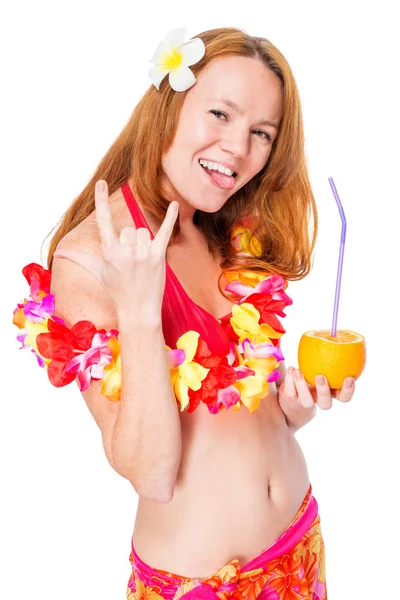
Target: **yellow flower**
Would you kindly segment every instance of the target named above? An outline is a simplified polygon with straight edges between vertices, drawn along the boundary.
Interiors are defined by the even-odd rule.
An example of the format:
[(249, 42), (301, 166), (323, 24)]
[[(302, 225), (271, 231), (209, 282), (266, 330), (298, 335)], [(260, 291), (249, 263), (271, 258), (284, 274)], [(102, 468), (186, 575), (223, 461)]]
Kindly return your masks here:
[[(209, 371), (209, 369), (203, 367), (199, 364), (193, 361), (194, 356), (196, 353), (198, 343), (199, 333), (191, 330), (182, 335), (177, 341), (176, 346), (178, 350), (183, 350), (185, 354), (184, 360), (170, 370), (171, 380), (176, 396), (181, 406), (181, 412), (189, 405), (189, 397), (188, 392), (189, 388), (195, 391), (199, 390), (201, 386), (201, 382), (205, 379)], [(176, 354), (177, 350), (171, 350), (167, 345), (167, 349)]]
[(101, 393), (110, 399), (111, 401), (116, 402), (120, 401), (121, 387), (121, 364), (120, 345), (118, 340), (114, 337), (110, 337), (107, 345), (110, 350), (112, 355), (112, 359), (110, 363), (103, 368), (104, 374), (102, 381)]
[(252, 233), (251, 229), (247, 228), (243, 226), (238, 226), (233, 229), (232, 234), (232, 243), (237, 253), (244, 255), (245, 254), (258, 257), (262, 255), (262, 248), (261, 244), (257, 238), (251, 235)]
[(248, 271), (244, 270), (242, 271), (226, 271), (225, 276), (228, 282), (237, 281), (245, 285), (249, 285), (254, 287), (266, 279), (271, 275), (265, 272), (265, 273), (253, 271)]
[(272, 343), (271, 338), (276, 339), (282, 336), (282, 333), (278, 333), (269, 325), (265, 323), (259, 325), (260, 313), (252, 304), (246, 302), (240, 305), (233, 305), (232, 310), (232, 315), (230, 322), (234, 331), (239, 337), (239, 343), (243, 342), (247, 337), (252, 344), (265, 342)]
[(278, 367), (278, 362), (274, 356), (266, 358), (255, 358), (246, 360), (240, 359), (240, 363), (254, 371), (256, 375), (250, 375), (238, 380), (234, 383), (234, 387), (240, 392), (241, 398), (241, 402), (246, 406), (250, 413), (255, 412), (259, 406), (261, 399), (265, 398), (269, 392), (269, 385), (265, 376)]
[(43, 359), (44, 363), (45, 370), (51, 362), (51, 358), (46, 358), (41, 355), (38, 349), (36, 342), (37, 335), (41, 333), (48, 333), (49, 331), (47, 326), (48, 318), (46, 320), (41, 323), (35, 323), (31, 321), (26, 320), (24, 325), (25, 333), (27, 334), (24, 340), (24, 346), (30, 346), (34, 350), (37, 355)]
[(48, 318), (44, 322), (40, 323), (36, 323), (29, 321), (25, 321), (25, 331), (27, 335), (24, 341), (25, 345), (31, 346), (35, 351), (35, 352), (41, 356), (38, 350), (36, 343), (36, 338), (39, 333), (48, 333), (49, 331), (47, 324)]

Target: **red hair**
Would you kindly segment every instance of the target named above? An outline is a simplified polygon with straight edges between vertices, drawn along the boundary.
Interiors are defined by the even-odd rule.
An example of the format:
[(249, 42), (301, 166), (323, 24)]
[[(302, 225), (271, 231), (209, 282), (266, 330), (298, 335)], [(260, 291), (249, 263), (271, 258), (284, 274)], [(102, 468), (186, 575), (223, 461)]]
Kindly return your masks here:
[[(195, 212), (194, 221), (207, 238), (210, 252), (222, 254), (222, 268), (245, 268), (277, 273), (289, 280), (300, 280), (310, 272), (318, 225), (316, 205), (309, 179), (305, 153), (303, 122), (300, 99), (296, 83), (289, 64), (279, 50), (265, 38), (251, 36), (237, 28), (218, 28), (196, 35), (204, 42), (206, 50), (204, 57), (190, 68), (196, 77), (211, 61), (227, 55), (234, 55), (255, 58), (263, 62), (280, 80), (283, 99), (283, 113), (279, 130), (266, 165), (256, 176), (229, 198), (228, 202), (216, 213)], [(134, 109), (129, 121), (100, 162), (88, 184), (76, 198), (60, 220), (58, 228), (51, 239), (47, 259), (48, 269), (52, 267), (53, 254), (60, 240), (95, 210), (94, 195), (95, 184), (100, 179), (106, 179), (110, 195), (132, 176), (134, 188), (145, 208), (162, 221), (169, 203), (160, 188), (161, 162), (162, 156), (169, 148), (174, 138), (186, 92), (175, 93), (165, 76), (158, 91), (152, 84)], [(250, 215), (258, 215), (257, 225), (253, 232), (260, 242), (261, 252), (258, 257), (238, 257), (231, 253), (229, 231), (241, 218)], [(179, 231), (179, 218), (171, 238), (172, 241)], [(309, 232), (310, 216), (313, 221), (313, 231)]]

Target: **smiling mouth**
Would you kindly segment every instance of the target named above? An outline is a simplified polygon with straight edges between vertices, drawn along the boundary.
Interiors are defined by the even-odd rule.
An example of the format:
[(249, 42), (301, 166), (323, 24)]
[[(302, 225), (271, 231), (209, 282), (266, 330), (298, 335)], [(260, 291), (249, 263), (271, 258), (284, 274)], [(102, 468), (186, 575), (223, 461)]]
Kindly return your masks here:
[[(213, 169), (211, 170), (204, 166), (200, 164), (200, 160), (199, 158), (198, 163), (203, 170), (205, 170), (210, 173), (213, 172), (219, 172), (215, 169)], [(233, 175), (232, 173), (231, 177), (236, 178), (238, 174), (236, 173), (238, 172), (233, 172)]]

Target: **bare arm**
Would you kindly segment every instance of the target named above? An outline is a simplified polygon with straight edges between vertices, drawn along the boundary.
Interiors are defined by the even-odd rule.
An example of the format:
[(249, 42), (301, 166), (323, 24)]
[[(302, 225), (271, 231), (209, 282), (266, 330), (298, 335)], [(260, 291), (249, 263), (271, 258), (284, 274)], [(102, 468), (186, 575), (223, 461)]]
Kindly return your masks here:
[[(63, 318), (69, 328), (79, 320), (88, 319), (98, 328), (119, 329), (122, 379), (121, 401), (114, 403), (100, 392), (102, 381), (91, 381), (89, 389), (82, 393), (86, 403), (101, 432), (104, 449), (108, 460), (115, 471), (131, 482), (137, 494), (165, 503), (172, 498), (175, 481), (181, 458), (181, 438), (179, 414), (171, 384), (164, 339), (160, 326), (147, 326), (138, 318), (122, 317), (118, 320), (110, 305), (106, 292), (98, 282), (71, 261), (54, 258), (51, 292), (55, 295), (57, 315)], [(85, 247), (85, 240), (70, 239), (59, 242), (58, 250), (75, 248), (78, 242), (80, 248)]]
[(178, 409), (170, 380), (169, 369), (164, 339), (162, 333), (161, 324), (150, 326), (135, 317), (127, 315), (119, 319), (121, 356), (122, 386), (120, 405), (112, 434), (112, 456), (118, 472), (134, 483), (134, 487), (147, 497), (163, 502), (171, 501), (181, 458), (181, 430)]
[[(93, 384), (83, 394), (88, 406), (101, 429), (106, 455), (115, 470), (130, 481), (139, 494), (161, 502), (168, 502), (172, 497), (181, 458), (181, 437), (179, 413), (171, 383), (166, 349), (161, 327), (161, 306), (165, 282), (165, 251), (177, 214), (177, 203), (171, 203), (165, 219), (153, 241), (149, 238), (149, 232), (143, 228), (125, 227), (118, 236), (113, 226), (108, 201), (108, 193), (105, 185), (102, 191), (96, 186), (96, 218), (101, 238), (94, 246), (93, 235), (82, 236), (82, 232), (63, 240), (56, 249), (52, 280), (53, 292), (57, 299), (58, 312), (69, 326), (85, 317), (99, 328), (113, 327), (119, 330), (122, 381), (120, 402), (115, 403), (101, 395), (99, 383)], [(83, 277), (83, 269), (92, 275)]]

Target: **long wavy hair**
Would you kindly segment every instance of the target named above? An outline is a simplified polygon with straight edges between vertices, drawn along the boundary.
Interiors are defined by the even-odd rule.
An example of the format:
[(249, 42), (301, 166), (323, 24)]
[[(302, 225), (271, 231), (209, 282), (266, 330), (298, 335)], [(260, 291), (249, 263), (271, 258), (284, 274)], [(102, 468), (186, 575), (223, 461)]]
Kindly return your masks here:
[[(266, 271), (281, 275), (288, 280), (300, 280), (310, 273), (318, 226), (318, 216), (307, 168), (302, 114), (299, 93), (291, 68), (282, 53), (266, 38), (250, 36), (239, 28), (217, 28), (195, 35), (204, 42), (206, 51), (204, 57), (190, 68), (196, 77), (212, 61), (229, 54), (259, 59), (280, 78), (283, 97), (283, 116), (267, 162), (263, 169), (244, 186), (231, 196), (221, 209), (213, 213), (195, 211), (194, 222), (203, 233), (208, 241), (209, 250), (222, 256), (221, 267), (225, 270), (246, 269)], [(136, 106), (128, 122), (100, 162), (91, 179), (46, 238), (57, 228), (50, 242), (47, 260), (48, 269), (52, 268), (53, 254), (60, 240), (95, 210), (94, 192), (96, 181), (106, 179), (110, 195), (132, 176), (135, 189), (145, 208), (162, 222), (165, 216), (169, 201), (163, 194), (160, 184), (162, 171), (161, 158), (173, 142), (186, 92), (176, 93), (165, 76), (158, 91), (152, 84)], [(260, 244), (261, 252), (254, 256), (239, 256), (232, 251), (229, 232), (241, 218), (257, 214), (256, 225), (253, 232)], [(170, 241), (179, 233), (179, 219), (177, 219)], [(310, 232), (310, 216), (313, 221)]]

